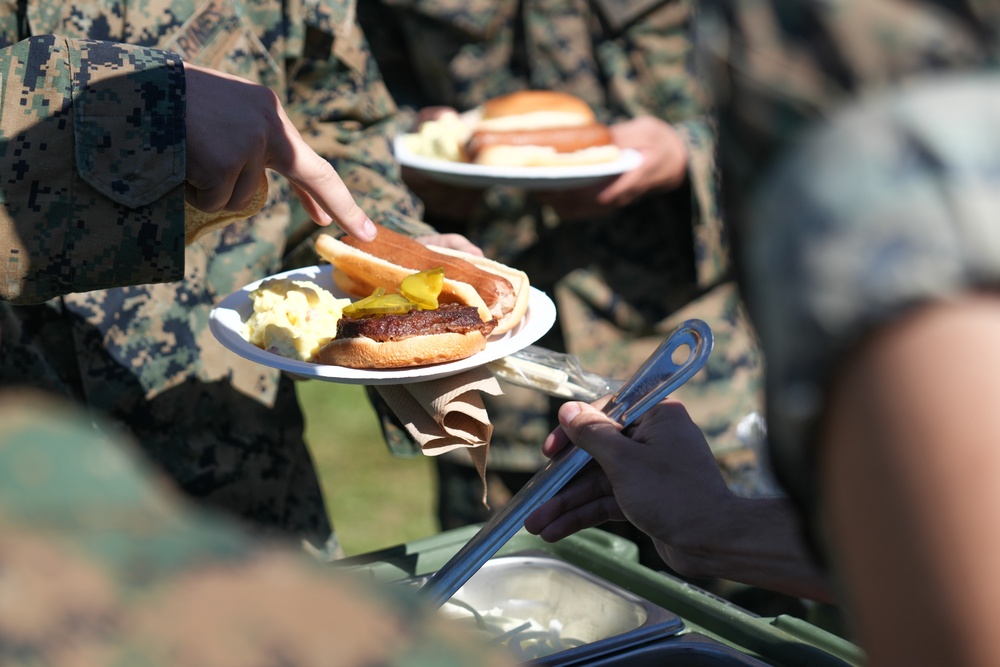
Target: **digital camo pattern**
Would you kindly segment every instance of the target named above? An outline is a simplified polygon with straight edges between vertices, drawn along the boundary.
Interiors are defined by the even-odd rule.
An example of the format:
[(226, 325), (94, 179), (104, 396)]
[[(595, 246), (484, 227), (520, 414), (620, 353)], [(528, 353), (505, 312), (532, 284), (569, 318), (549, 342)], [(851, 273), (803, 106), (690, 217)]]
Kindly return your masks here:
[[(691, 44), (688, 32), (692, 9), (688, 0), (636, 0), (629, 2), (587, 2), (583, 0), (471, 0), (467, 2), (400, 0), (361, 0), (358, 12), (385, 80), (397, 102), (412, 108), (444, 104), (465, 111), (494, 96), (529, 88), (562, 90), (579, 96), (590, 104), (601, 121), (609, 123), (647, 114), (672, 122), (684, 137), (692, 155), (693, 213), (662, 219), (664, 211), (650, 211), (664, 227), (683, 226), (694, 230), (695, 240), (674, 253), (689, 265), (695, 256), (697, 281), (702, 286), (712, 285), (725, 276), (728, 262), (716, 207), (712, 130), (705, 114), (704, 96), (691, 70)], [(483, 226), (493, 222), (487, 209), (468, 222), (468, 230), (485, 241), (493, 256), (508, 260), (519, 248), (492, 241)], [(517, 204), (523, 214), (534, 213), (529, 203)], [(501, 210), (492, 217), (509, 218), (511, 212)], [(622, 218), (634, 217), (638, 212), (624, 211)], [(503, 202), (489, 202), (487, 208), (498, 208)]]
[(0, 558), (0, 663), (9, 667), (89, 665), (197, 666), (204, 667), (417, 666), (500, 665), (506, 662), (491, 649), (460, 633), (460, 627), (422, 607), (411, 589), (378, 587), (333, 567), (320, 565), (297, 550), (256, 540), (219, 517), (194, 510), (137, 458), (133, 443), (104, 439), (91, 423), (66, 404), (21, 391), (0, 397)]
[[(38, 303), (62, 293), (135, 283), (175, 280), (183, 276), (183, 179), (184, 175), (183, 74), (181, 61), (172, 54), (140, 47), (116, 47), (100, 42), (72, 42), (54, 36), (40, 36), (0, 51), (0, 173), (5, 174), (0, 190), (0, 295), (6, 301)], [(106, 142), (117, 150), (83, 153), (79, 171), (71, 160), (34, 159), (37, 145), (57, 156), (74, 156), (75, 132), (95, 146)], [(130, 124), (119, 120), (136, 108), (150, 109)]]
[(955, 293), (974, 285), (996, 286), (1000, 278), (1000, 229), (997, 225), (1000, 98), (997, 86), (999, 2), (844, 0), (835, 2), (714, 0), (705, 4), (701, 33), (706, 71), (717, 94), (727, 222), (732, 226), (748, 309), (757, 325), (768, 362), (767, 423), (775, 465), (784, 485), (813, 511), (816, 487), (810, 443), (823, 405), (826, 386), (845, 351), (867, 331), (918, 303)]
[[(217, 343), (208, 328), (208, 312), (218, 300), (247, 283), (294, 263), (315, 263), (307, 238), (317, 228), (292, 206), (287, 183), (270, 173), (270, 199), (261, 214), (212, 233), (186, 248), (183, 281), (74, 294), (33, 307), (4, 307), (0, 382), (38, 386), (76, 399), (100, 413), (111, 415), (184, 490), (213, 506), (227, 510), (262, 529), (300, 536), (332, 555), (336, 553), (319, 483), (302, 436), (302, 420), (291, 381), (265, 368), (237, 357)], [(267, 1), (248, 4), (231, 0), (54, 3), (27, 0), (27, 18), (31, 33), (124, 42), (173, 50), (189, 61), (271, 86), (302, 133), (320, 154), (328, 157), (371, 218), (412, 234), (430, 229), (418, 221), (418, 203), (402, 185), (390, 149), (396, 107), (381, 84), (354, 18), (353, 3), (339, 0)], [(15, 2), (0, 3), (0, 45), (12, 45), (19, 37)], [(40, 143), (32, 146), (33, 155), (65, 162), (63, 169), (72, 169), (72, 152), (49, 156)], [(100, 155), (105, 146), (76, 145), (77, 155)], [(178, 191), (174, 206), (184, 207)]]
[[(683, 136), (691, 156), (688, 182), (675, 192), (649, 196), (609, 216), (562, 222), (552, 210), (521, 191), (493, 187), (483, 193), (458, 190), (448, 205), (474, 197), (475, 205), (456, 219), (426, 201), (426, 220), (438, 229), (466, 232), (489, 255), (527, 271), (534, 286), (550, 294), (558, 303), (557, 329), (539, 344), (578, 355), (586, 369), (626, 379), (679, 322), (697, 315), (710, 323), (718, 340), (709, 368), (679, 394), (703, 425), (733, 484), (752, 490), (755, 455), (736, 434), (738, 421), (760, 408), (761, 358), (729, 281), (728, 251), (717, 206), (713, 127), (706, 114), (705, 97), (693, 71), (691, 34), (692, 4), (686, 0), (632, 0), (625, 2), (574, 0), (472, 0), (466, 1), (360, 0), (358, 13), (386, 82), (398, 103), (413, 108), (443, 104), (465, 111), (494, 96), (532, 87), (572, 92), (587, 101), (607, 124), (646, 114), (671, 122)], [(495, 426), (488, 465), (497, 470), (532, 471), (543, 461), (538, 446), (552, 427), (556, 401), (504, 384), (505, 395), (486, 404)], [(403, 448), (402, 436), (386, 427), (393, 447)]]

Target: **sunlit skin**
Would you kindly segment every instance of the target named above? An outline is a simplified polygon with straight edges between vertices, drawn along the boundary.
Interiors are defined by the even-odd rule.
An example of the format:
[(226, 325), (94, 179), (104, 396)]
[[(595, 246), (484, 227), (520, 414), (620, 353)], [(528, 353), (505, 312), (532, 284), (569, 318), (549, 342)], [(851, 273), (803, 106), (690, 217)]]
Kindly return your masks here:
[[(285, 176), (311, 219), (324, 226), (334, 222), (351, 235), (368, 241), (375, 236), (375, 228), (367, 216), (357, 205), (348, 189), (331, 165), (308, 146), (287, 116), (274, 92), (266, 87), (238, 78), (186, 63), (185, 72), (187, 95), (186, 131), (187, 135), (186, 196), (189, 203), (205, 212), (240, 211), (249, 204), (259, 185), (266, 169), (271, 169)], [(239, 114), (230, 113), (234, 107), (241, 109)]]
[(1000, 553), (1000, 357), (1000, 296), (979, 294), (929, 306), (868, 338), (842, 369), (831, 397), (821, 449), (822, 488), (828, 505), (825, 519), (861, 644), (867, 648), (871, 665), (1000, 665), (1000, 635), (996, 630), (1000, 616), (1000, 579), (996, 574)]

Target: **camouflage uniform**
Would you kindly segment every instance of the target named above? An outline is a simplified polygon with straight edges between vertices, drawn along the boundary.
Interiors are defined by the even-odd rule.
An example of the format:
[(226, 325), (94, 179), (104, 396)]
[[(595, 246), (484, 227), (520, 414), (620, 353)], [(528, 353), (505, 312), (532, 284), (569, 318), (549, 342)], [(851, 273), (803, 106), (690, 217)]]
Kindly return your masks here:
[[(292, 381), (269, 369), (241, 359), (218, 344), (208, 329), (208, 312), (218, 300), (243, 285), (288, 266), (289, 256), (299, 263), (314, 262), (313, 256), (296, 252), (316, 226), (293, 211), (288, 183), (270, 173), (270, 199), (260, 214), (207, 235), (186, 249), (181, 281), (66, 295), (39, 305), (4, 306), (0, 321), (0, 382), (7, 385), (31, 385), (72, 398), (107, 416), (141, 443), (148, 455), (190, 494), (265, 529), (303, 537), (336, 554), (320, 488), (303, 436), (303, 424)], [(418, 205), (399, 180), (389, 147), (395, 109), (368, 55), (349, 0), (240, 3), (231, 0), (62, 3), (24, 0), (0, 2), (0, 45), (11, 45), (29, 33), (123, 42), (175, 51), (184, 61), (231, 73), (272, 88), (305, 138), (332, 163), (369, 216), (405, 232), (429, 231), (418, 219)], [(55, 187), (42, 167), (61, 162), (62, 175), (73, 168), (74, 151), (54, 152), (48, 143), (24, 144), (3, 159), (19, 163), (18, 177), (41, 195), (19, 214), (17, 225), (29, 225), (41, 235), (59, 234), (84, 220), (72, 208), (104, 194), (118, 203), (104, 205), (108, 218), (86, 217), (86, 224), (116, 225), (130, 204), (117, 187), (145, 168), (119, 161), (126, 152), (108, 144), (118, 139), (97, 121), (91, 133), (76, 133), (74, 149), (83, 177)], [(183, 189), (173, 174), (167, 192), (146, 211), (150, 223), (183, 215)], [(172, 168), (183, 170), (183, 133), (147, 134), (158, 150), (181, 158)], [(102, 66), (114, 71), (115, 61), (83, 62), (87, 77), (100, 77)], [(106, 186), (86, 174), (91, 171), (114, 177)], [(135, 107), (125, 107), (115, 120), (133, 117)], [(28, 115), (46, 111), (39, 102)]]
[(767, 419), (776, 472), (807, 514), (815, 517), (819, 500), (812, 445), (830, 381), (843, 358), (863, 335), (919, 305), (979, 288), (1000, 288), (1000, 172), (997, 168), (1000, 131), (1000, 87), (998, 83), (1000, 2), (902, 2), (859, 0), (828, 2), (725, 0), (707, 3), (702, 27), (705, 70), (717, 92), (727, 221), (732, 225), (741, 283), (767, 359)]
[(8, 667), (39, 665), (115, 665), (229, 667), (364, 665), (501, 665), (505, 660), (422, 606), (411, 590), (380, 588), (307, 558), (301, 552), (258, 541), (219, 516), (193, 510), (138, 461), (131, 443), (104, 439), (89, 420), (63, 402), (22, 390), (0, 395), (0, 609), (0, 663)]
[[(688, 181), (674, 192), (648, 195), (608, 216), (565, 222), (524, 192), (492, 187), (483, 193), (477, 209), (461, 221), (436, 215), (427, 201), (426, 220), (439, 230), (462, 231), (492, 256), (527, 271), (534, 286), (554, 296), (558, 307), (558, 325), (540, 344), (577, 355), (586, 369), (618, 378), (628, 377), (678, 323), (693, 316), (708, 320), (719, 340), (708, 368), (678, 394), (686, 400), (734, 485), (752, 485), (753, 454), (736, 434), (737, 422), (759, 408), (761, 367), (759, 355), (731, 283), (725, 238), (717, 209), (713, 130), (706, 116), (703, 94), (691, 70), (690, 0), (471, 0), (459, 3), (412, 0), (360, 0), (358, 13), (386, 82), (398, 103), (418, 107), (444, 104), (465, 111), (496, 95), (531, 88), (569, 91), (587, 101), (605, 124), (648, 114), (673, 124), (689, 151)], [(553, 426), (554, 405), (536, 393), (505, 385), (505, 396), (487, 403), (495, 429), (489, 459), (489, 469), (530, 472), (542, 462), (538, 446)], [(474, 504), (479, 497), (472, 488), (468, 496)], [(482, 513), (470, 506), (470, 519)]]
[[(71, 291), (182, 279), (184, 268), (183, 200), (170, 194), (184, 185), (184, 152), (181, 140), (154, 149), (148, 136), (184, 137), (183, 68), (178, 56), (140, 47), (123, 47), (101, 42), (72, 42), (52, 36), (39, 36), (4, 50), (0, 68), (0, 170), (9, 176), (0, 189), (0, 245), (7, 257), (1, 266), (0, 295), (6, 302), (37, 303)], [(51, 160), (30, 166), (35, 179), (26, 178), (24, 147), (46, 144), (55, 155), (74, 155), (74, 128), (86, 137), (98, 131), (114, 132), (112, 144), (133, 156), (128, 180), (116, 177), (123, 166), (116, 155), (113, 163), (95, 152), (79, 169), (70, 161)], [(150, 113), (140, 118), (140, 126), (107, 120), (106, 106), (149, 106)], [(64, 199), (61, 225), (39, 224), (38, 209), (51, 211), (57, 197)], [(74, 108), (71, 95), (74, 83), (81, 92)], [(152, 99), (143, 89), (163, 90), (163, 95)], [(47, 184), (46, 192), (39, 192), (38, 182)], [(163, 198), (163, 205), (145, 206)]]
[[(106, 437), (109, 430), (69, 402), (21, 388), (0, 393), (0, 664), (12, 667), (34, 665), (241, 665), (461, 665), (502, 664), (501, 658), (419, 607), (419, 601), (403, 589), (375, 588), (280, 546), (250, 536), (228, 519), (193, 508), (147, 462), (134, 442)], [(183, 71), (176, 56), (147, 48), (40, 36), (0, 51), (0, 81), (4, 83), (1, 151), (6, 165), (17, 165), (15, 144), (45, 143), (72, 155), (73, 140), (89, 122), (105, 123), (100, 130), (114, 133), (116, 149), (142, 156), (147, 175), (180, 163), (177, 179), (135, 179), (130, 196), (148, 201), (131, 209), (120, 204), (123, 195), (83, 190), (73, 164), (61, 164), (46, 185), (58, 194), (69, 182), (81, 196), (60, 212), (67, 217), (90, 211), (78, 224), (47, 228), (31, 213), (40, 190), (14, 178), (18, 169), (4, 169), (0, 230), (7, 256), (3, 271), (3, 298), (35, 301), (68, 291), (171, 279), (184, 271), (184, 220), (170, 194), (183, 176), (183, 143), (151, 150), (149, 131), (134, 131), (120, 115), (110, 116), (102, 110), (148, 106), (157, 112), (145, 120), (177, 125), (183, 138)], [(75, 87), (77, 105), (63, 104)], [(158, 197), (153, 191), (160, 182), (168, 194)]]

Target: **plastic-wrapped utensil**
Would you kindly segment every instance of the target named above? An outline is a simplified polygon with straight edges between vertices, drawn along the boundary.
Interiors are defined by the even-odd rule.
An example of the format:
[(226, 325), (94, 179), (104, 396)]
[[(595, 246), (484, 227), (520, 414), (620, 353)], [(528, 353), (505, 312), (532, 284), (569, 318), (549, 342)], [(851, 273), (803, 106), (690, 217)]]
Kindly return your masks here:
[[(427, 580), (420, 591), (434, 607), (439, 607), (452, 597), (465, 582), (519, 530), (528, 514), (549, 499), (591, 459), (590, 454), (571, 445), (552, 459), (527, 482), (495, 516), (491, 519), (447, 562)], [(686, 382), (703, 366), (712, 350), (714, 340), (710, 328), (702, 320), (688, 320), (678, 327), (654, 352), (604, 407), (604, 413), (625, 427)], [(674, 361), (685, 348), (688, 353), (681, 362)]]
[(624, 380), (617, 380), (584, 370), (578, 358), (571, 354), (558, 352), (536, 345), (530, 345), (512, 354), (487, 364), (490, 371), (497, 377), (507, 382), (553, 396), (567, 399), (591, 401), (615, 392), (624, 384)]

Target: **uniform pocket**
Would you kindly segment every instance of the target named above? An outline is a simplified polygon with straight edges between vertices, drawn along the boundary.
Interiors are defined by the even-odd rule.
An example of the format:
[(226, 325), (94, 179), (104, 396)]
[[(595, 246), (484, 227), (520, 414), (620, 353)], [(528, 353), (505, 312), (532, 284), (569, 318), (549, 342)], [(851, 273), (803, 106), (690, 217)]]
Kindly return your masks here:
[(129, 207), (148, 205), (180, 185), (185, 173), (183, 142), (184, 122), (182, 100), (183, 66), (173, 54), (140, 47), (130, 47), (102, 42), (81, 42), (81, 49), (70, 49), (74, 112), (74, 136), (77, 166), (81, 178), (104, 195)]

